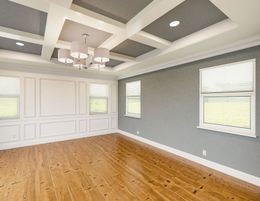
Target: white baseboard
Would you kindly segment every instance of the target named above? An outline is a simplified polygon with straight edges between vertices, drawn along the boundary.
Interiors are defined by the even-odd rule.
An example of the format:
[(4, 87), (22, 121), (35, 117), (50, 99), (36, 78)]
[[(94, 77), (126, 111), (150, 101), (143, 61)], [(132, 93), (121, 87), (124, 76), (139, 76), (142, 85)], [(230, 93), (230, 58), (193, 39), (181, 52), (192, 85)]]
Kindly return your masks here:
[(110, 131), (94, 132), (87, 134), (82, 133), (78, 134), (69, 135), (65, 136), (55, 136), (53, 137), (36, 139), (23, 141), (19, 141), (11, 143), (6, 143), (0, 144), (0, 151), (3, 150), (11, 149), (16, 148), (31, 146), (42, 144), (57, 142), (83, 138), (96, 136), (103, 135), (111, 134), (116, 132), (116, 130), (108, 130)]
[(150, 145), (163, 150), (174, 154), (182, 157), (189, 160), (200, 164), (218, 171), (236, 178), (252, 184), (260, 187), (260, 178), (243, 172), (226, 166), (207, 160), (191, 154), (181, 151), (165, 145), (147, 139), (121, 130), (118, 130), (118, 133), (122, 134), (126, 136), (142, 142)]

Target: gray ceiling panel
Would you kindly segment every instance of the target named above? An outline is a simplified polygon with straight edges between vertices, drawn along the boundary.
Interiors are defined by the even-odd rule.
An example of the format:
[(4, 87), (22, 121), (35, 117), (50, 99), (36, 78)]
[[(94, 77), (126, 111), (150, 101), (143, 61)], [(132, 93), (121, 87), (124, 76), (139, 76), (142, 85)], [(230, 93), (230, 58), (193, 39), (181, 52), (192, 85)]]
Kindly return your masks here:
[(46, 13), (18, 4), (11, 2), (7, 0), (1, 0), (0, 7), (0, 26), (2, 26), (22, 31), (40, 35), (44, 35), (46, 23), (47, 15)]
[(2, 49), (14, 51), (26, 53), (32, 54), (41, 55), (42, 46), (40, 45), (29, 43), (28, 42), (18, 41), (24, 43), (24, 45), (23, 47), (19, 46), (16, 45), (17, 40), (8, 39), (6, 38), (0, 37), (0, 49)]
[[(191, 34), (223, 20), (228, 17), (223, 13), (213, 4), (208, 0), (186, 0), (175, 8), (164, 15), (143, 29), (145, 31), (152, 34), (170, 41), (174, 41), (181, 38)], [(176, 27), (169, 27), (169, 23), (175, 20), (180, 21), (180, 25)]]
[(58, 58), (58, 48), (55, 48), (52, 55), (52, 58)]
[(110, 61), (106, 63), (106, 66), (109, 67), (114, 67), (123, 63), (125, 63), (123, 61), (113, 60), (115, 59), (110, 59)]
[(100, 45), (107, 39), (111, 36), (111, 34), (103, 31), (98, 30), (88, 26), (85, 26), (81, 24), (68, 20), (66, 20), (62, 29), (59, 39), (60, 40), (71, 42), (74, 41), (84, 41), (82, 34), (85, 33), (89, 34), (88, 38), (87, 36), (87, 45), (94, 48), (99, 46)]
[(141, 56), (141, 55), (151, 51), (155, 49), (154, 47), (151, 47), (128, 39), (129, 40), (126, 40), (122, 43), (117, 46), (111, 50), (113, 52), (126, 55), (128, 56), (135, 57)]
[(115, 20), (125, 23), (127, 22), (136, 15), (144, 8), (150, 3), (153, 1), (151, 0), (74, 0), (73, 3), (85, 8), (106, 16)]

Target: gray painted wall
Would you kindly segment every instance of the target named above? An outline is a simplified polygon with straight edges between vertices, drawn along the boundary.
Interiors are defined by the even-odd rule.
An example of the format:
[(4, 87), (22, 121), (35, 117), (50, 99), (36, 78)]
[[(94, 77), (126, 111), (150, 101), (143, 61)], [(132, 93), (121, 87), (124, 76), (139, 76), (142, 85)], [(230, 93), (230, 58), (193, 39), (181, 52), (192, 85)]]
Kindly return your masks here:
[[(204, 130), (196, 128), (199, 124), (199, 69), (212, 66), (249, 59), (256, 58), (256, 71), (257, 75), (256, 92), (256, 122), (257, 136), (260, 129), (260, 46), (215, 57), (167, 69), (122, 80), (119, 81), (119, 129), (135, 134), (139, 130), (140, 136), (198, 156), (202, 158), (202, 148), (207, 150), (207, 159), (259, 177), (260, 177), (260, 142), (259, 138), (253, 138), (212, 131)], [(125, 109), (125, 82), (136, 80), (141, 80), (142, 119), (137, 119), (124, 117)]]

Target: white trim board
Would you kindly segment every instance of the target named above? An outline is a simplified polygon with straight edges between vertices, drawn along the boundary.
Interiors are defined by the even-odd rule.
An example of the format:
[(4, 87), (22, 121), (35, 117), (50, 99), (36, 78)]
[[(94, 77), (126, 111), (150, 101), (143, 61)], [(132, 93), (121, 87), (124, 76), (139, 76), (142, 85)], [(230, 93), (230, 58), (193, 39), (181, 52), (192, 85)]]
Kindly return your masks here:
[(260, 178), (243, 172), (223, 165), (207, 160), (191, 154), (173, 148), (153, 141), (124, 131), (119, 129), (117, 132), (121, 134), (134, 139), (142, 142), (152, 146), (163, 150), (174, 154), (194, 162), (198, 163), (202, 165), (218, 171), (228, 175), (244, 181), (260, 187)]
[(4, 144), (0, 144), (0, 151), (3, 150), (18, 148), (20, 148), (30, 146), (38, 146), (36, 145), (51, 143), (64, 141), (71, 140), (79, 139), (84, 138), (96, 136), (106, 135), (116, 133), (117, 130), (111, 130), (109, 131), (97, 132), (93, 132), (88, 134), (80, 133), (64, 136), (58, 136), (46, 138), (36, 139), (19, 142), (10, 143)]
[[(260, 35), (256, 35), (247, 39), (230, 44), (224, 46), (219, 48), (220, 47), (201, 52), (195, 53), (191, 55), (185, 56), (178, 59), (174, 59), (163, 63), (153, 65), (147, 68), (140, 69), (138, 70), (134, 70), (124, 73), (118, 75), (117, 78), (119, 80), (141, 75), (148, 73), (155, 72), (161, 70), (170, 68), (181, 65), (186, 64), (197, 61), (203, 60), (209, 58), (235, 52), (237, 51), (244, 50), (250, 48), (256, 47), (260, 45)], [(116, 67), (114, 68), (119, 68), (120, 66)]]

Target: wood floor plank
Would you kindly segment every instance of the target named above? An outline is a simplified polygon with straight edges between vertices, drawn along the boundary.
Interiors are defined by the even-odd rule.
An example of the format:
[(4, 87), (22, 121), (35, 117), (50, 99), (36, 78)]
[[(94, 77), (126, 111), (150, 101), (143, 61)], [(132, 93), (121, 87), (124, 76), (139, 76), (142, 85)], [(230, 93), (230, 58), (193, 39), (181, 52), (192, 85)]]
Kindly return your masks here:
[(260, 201), (260, 188), (246, 183), (213, 170), (179, 157), (162, 151), (118, 134), (107, 135), (41, 145), (9, 150), (0, 151), (0, 201), (116, 201), (141, 201), (145, 200), (154, 201), (251, 201)]

